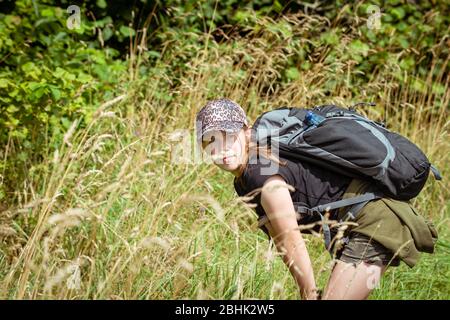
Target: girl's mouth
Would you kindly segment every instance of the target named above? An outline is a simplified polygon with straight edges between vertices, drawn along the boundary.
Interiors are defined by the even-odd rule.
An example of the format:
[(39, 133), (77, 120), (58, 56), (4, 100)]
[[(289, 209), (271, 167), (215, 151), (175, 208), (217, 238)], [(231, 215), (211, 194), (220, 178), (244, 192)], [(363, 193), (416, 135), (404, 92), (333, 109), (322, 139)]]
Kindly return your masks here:
[(230, 154), (218, 155), (213, 156), (213, 160), (215, 161), (219, 161), (222, 160), (222, 162), (227, 162), (231, 160), (232, 158), (236, 156), (236, 154), (232, 153), (228, 153)]
[(222, 159), (223, 163), (229, 163), (234, 156), (233, 155), (231, 156), (223, 157)]

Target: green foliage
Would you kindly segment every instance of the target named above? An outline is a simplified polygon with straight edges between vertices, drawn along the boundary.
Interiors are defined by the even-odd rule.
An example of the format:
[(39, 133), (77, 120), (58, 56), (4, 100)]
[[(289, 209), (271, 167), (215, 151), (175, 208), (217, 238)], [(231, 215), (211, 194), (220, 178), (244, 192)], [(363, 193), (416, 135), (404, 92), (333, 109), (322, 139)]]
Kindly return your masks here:
[[(0, 155), (0, 265), (1, 293), (11, 298), (195, 298), (207, 291), (209, 298), (298, 298), (298, 290), (281, 260), (268, 257), (267, 238), (256, 230), (254, 213), (248, 208), (240, 208), (226, 173), (202, 165), (176, 164), (170, 161), (169, 150), (180, 141), (171, 141), (173, 129), (190, 127), (197, 107), (207, 99), (220, 95), (234, 97), (245, 105), (250, 119), (261, 112), (280, 105), (310, 105), (318, 103), (350, 103), (372, 98), (385, 108), (389, 124), (418, 143), (445, 175), (448, 171), (446, 132), (448, 80), (448, 9), (439, 2), (370, 1), (381, 8), (381, 27), (377, 30), (367, 28), (368, 3), (341, 1), (281, 1), (260, 0), (243, 3), (236, 0), (212, 1), (122, 1), (88, 1), (81, 5), (81, 29), (69, 30), (66, 25), (68, 1), (20, 1), (0, 16)], [(374, 291), (373, 298), (429, 299), (448, 298), (449, 287), (448, 248), (448, 183), (431, 181), (417, 200), (420, 211), (430, 216), (439, 227), (439, 241), (434, 255), (426, 255), (419, 265), (411, 271), (406, 266), (388, 271), (381, 288)], [(321, 288), (328, 280), (329, 255), (324, 254), (322, 240), (311, 236), (308, 246)], [(69, 262), (81, 263), (82, 290), (68, 289), (66, 279), (59, 276)], [(125, 104), (110, 104), (102, 116), (91, 118), (98, 105), (124, 92), (128, 95)], [(178, 278), (180, 257), (185, 257), (195, 272)], [(77, 125), (69, 144), (62, 142), (75, 121)], [(56, 277), (62, 281), (49, 291), (45, 289)], [(142, 27), (147, 27), (147, 38), (141, 42)]]
[[(260, 50), (270, 50), (276, 46), (285, 46), (286, 58), (282, 71), (276, 74), (276, 82), (283, 85), (301, 79), (303, 72), (312, 72), (317, 65), (325, 67), (332, 74), (322, 85), (331, 92), (338, 84), (337, 77), (343, 77), (343, 66), (348, 65), (353, 75), (346, 80), (350, 91), (355, 92), (379, 72), (391, 73), (399, 82), (407, 75), (427, 76), (432, 58), (436, 63), (432, 76), (440, 72), (448, 73), (448, 27), (450, 20), (448, 6), (443, 2), (376, 1), (351, 4), (337, 0), (331, 6), (324, 2), (306, 1), (299, 3), (286, 0), (272, 1), (259, 0), (243, 3), (237, 0), (213, 1), (135, 1), (132, 6), (128, 1), (88, 1), (81, 4), (81, 27), (70, 31), (66, 24), (70, 14), (66, 9), (72, 2), (67, 0), (53, 1), (18, 0), (7, 14), (0, 14), (0, 142), (4, 147), (0, 155), (5, 161), (0, 164), (3, 184), (0, 188), (0, 201), (6, 190), (14, 190), (28, 171), (61, 144), (63, 136), (75, 119), (80, 119), (79, 125), (84, 126), (100, 102), (116, 96), (121, 79), (131, 75), (143, 83), (155, 76), (169, 74), (168, 84), (161, 82), (151, 83), (156, 87), (155, 98), (168, 102), (173, 98), (171, 91), (178, 86), (194, 60), (206, 49), (241, 51), (233, 40), (251, 33), (256, 37), (265, 34)], [(146, 48), (141, 51), (133, 72), (129, 72), (130, 38), (136, 42), (142, 34), (142, 27), (147, 27)], [(322, 19), (304, 19), (307, 29), (280, 18), (285, 13), (318, 14)], [(378, 5), (381, 15), (380, 29), (370, 29), (366, 23), (372, 13), (370, 5)], [(243, 54), (242, 68), (235, 77), (241, 81), (248, 76), (244, 70), (255, 63), (253, 55)], [(414, 87), (421, 92), (426, 89), (420, 80), (415, 80)], [(437, 83), (432, 89), (437, 93), (445, 91), (445, 87)], [(161, 63), (162, 56), (170, 56), (169, 62)], [(126, 90), (136, 90), (124, 83), (122, 87)]]
[[(126, 68), (126, 63), (117, 59), (118, 52), (110, 48), (101, 49), (97, 41), (84, 42), (82, 37), (95, 31), (95, 24), (83, 19), (79, 29), (70, 30), (65, 23), (70, 14), (58, 7), (40, 4), (38, 17), (30, 0), (17, 1), (14, 11), (6, 15), (0, 13), (0, 59), (2, 63), (0, 70), (0, 144), (7, 147), (1, 157), (9, 160), (0, 165), (0, 171), (5, 173), (3, 183), (13, 188), (30, 166), (40, 160), (43, 155), (61, 143), (64, 134), (75, 119), (81, 119), (82, 125), (89, 119), (94, 111), (93, 107), (101, 101), (114, 95), (113, 90), (119, 81), (119, 77)], [(4, 189), (0, 196), (4, 195)]]
[[(314, 1), (309, 1), (298, 4), (288, 1), (279, 1), (272, 3), (261, 1), (255, 1), (241, 6), (237, 1), (230, 0), (216, 3), (210, 2), (182, 1), (166, 1), (167, 10), (158, 10), (159, 19), (163, 30), (169, 31), (157, 33), (157, 44), (172, 41), (180, 42), (180, 51), (184, 52), (183, 46), (192, 48), (184, 55), (179, 55), (173, 62), (175, 82), (188, 67), (188, 63), (205, 44), (200, 36), (209, 31), (216, 41), (224, 41), (223, 31), (229, 36), (243, 35), (250, 31), (256, 32), (263, 30), (273, 33), (276, 38), (286, 40), (286, 49), (297, 53), (290, 58), (280, 79), (281, 83), (299, 79), (296, 70), (309, 70), (311, 66), (322, 61), (331, 66), (338, 60), (345, 62), (354, 60), (353, 71), (359, 75), (353, 83), (356, 88), (370, 80), (376, 69), (388, 69), (397, 80), (402, 81), (405, 72), (425, 76), (432, 59), (437, 57), (440, 65), (432, 71), (436, 74), (443, 69), (448, 70), (448, 64), (444, 65), (449, 53), (448, 45), (435, 46), (440, 42), (445, 43), (450, 19), (448, 6), (443, 2), (422, 1), (418, 2), (390, 1), (377, 1), (351, 4), (336, 0), (334, 6), (322, 4), (316, 7)], [(336, 18), (338, 22), (324, 29), (322, 24), (314, 21), (307, 22), (317, 26), (301, 32), (301, 26), (294, 26), (284, 21), (276, 21), (261, 26), (258, 22), (262, 16), (269, 16), (274, 19), (286, 12), (307, 12), (325, 15), (331, 22)], [(380, 28), (369, 28), (368, 22), (373, 14), (373, 5), (378, 6), (380, 14)], [(346, 36), (351, 33), (360, 35), (347, 44)], [(396, 64), (401, 68), (391, 68)]]

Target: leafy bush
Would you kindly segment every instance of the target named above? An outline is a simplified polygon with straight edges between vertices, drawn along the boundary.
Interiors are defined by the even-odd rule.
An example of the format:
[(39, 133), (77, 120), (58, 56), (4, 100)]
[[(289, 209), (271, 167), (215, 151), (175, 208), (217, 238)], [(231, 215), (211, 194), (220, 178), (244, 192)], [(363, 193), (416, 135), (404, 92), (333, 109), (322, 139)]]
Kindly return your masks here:
[(58, 145), (61, 141), (64, 133), (75, 119), (81, 119), (82, 123), (88, 121), (99, 101), (112, 97), (116, 86), (120, 81), (120, 77), (126, 69), (126, 62), (116, 59), (119, 51), (109, 48), (103, 48), (95, 41), (85, 42), (82, 38), (96, 31), (96, 24), (83, 20), (79, 29), (70, 30), (65, 23), (69, 14), (61, 8), (48, 5), (39, 5), (39, 15), (36, 14), (31, 0), (22, 0), (17, 2), (14, 11), (6, 15), (0, 15), (0, 55), (2, 63), (0, 70), (0, 144), (5, 146), (1, 156), (8, 161), (0, 163), (0, 170), (3, 174), (3, 185), (0, 189), (0, 200), (5, 196), (4, 191), (13, 187), (29, 170), (32, 165), (39, 162), (44, 154)]
[[(340, 82), (336, 77), (348, 76), (347, 87), (354, 93), (380, 73), (389, 74), (397, 81), (403, 81), (406, 76), (416, 75), (423, 79), (430, 71), (433, 77), (443, 79), (449, 70), (448, 61), (449, 50), (448, 29), (450, 15), (445, 2), (427, 0), (418, 2), (392, 0), (350, 4), (344, 1), (306, 1), (299, 3), (286, 0), (271, 1), (259, 0), (243, 4), (237, 0), (229, 0), (217, 2), (188, 0), (144, 1), (107, 1), (101, 0), (75, 3), (81, 7), (81, 27), (71, 31), (67, 26), (67, 20), (71, 14), (66, 9), (74, 2), (66, 0), (52, 1), (19, 0), (6, 2), (7, 13), (0, 13), (0, 144), (4, 147), (0, 154), (3, 161), (0, 165), (0, 202), (5, 196), (5, 192), (15, 190), (31, 169), (56, 148), (75, 119), (79, 119), (79, 126), (85, 126), (99, 102), (112, 98), (121, 90), (141, 90), (150, 79), (162, 74), (171, 75), (166, 80), (169, 85), (159, 82), (151, 84), (158, 87), (154, 94), (168, 103), (172, 98), (171, 91), (177, 88), (197, 57), (208, 48), (219, 51), (234, 48), (236, 61), (241, 67), (238, 78), (247, 76), (244, 70), (258, 62), (248, 55), (240, 55), (237, 39), (251, 33), (255, 39), (262, 33), (270, 34), (263, 42), (255, 45), (262, 50), (271, 50), (278, 45), (284, 45), (285, 59), (282, 72), (275, 72), (273, 81), (280, 85), (287, 85), (298, 80), (304, 72), (313, 72), (315, 67), (323, 66), (331, 75), (320, 85), (331, 93)], [(373, 13), (373, 5), (378, 6), (381, 16), (380, 29), (369, 29), (366, 23)], [(296, 25), (280, 17), (287, 13), (293, 13), (303, 17), (305, 24)], [(412, 85), (421, 93), (427, 86), (418, 78)], [(129, 75), (144, 85), (137, 86), (121, 81)], [(443, 94), (445, 87), (437, 82), (432, 89), (437, 94)], [(145, 44), (140, 47), (136, 46), (143, 36), (144, 27), (146, 31)], [(129, 57), (132, 50), (140, 52), (137, 61)], [(351, 71), (351, 76), (342, 74), (344, 67)], [(171, 57), (162, 62), (163, 55)]]

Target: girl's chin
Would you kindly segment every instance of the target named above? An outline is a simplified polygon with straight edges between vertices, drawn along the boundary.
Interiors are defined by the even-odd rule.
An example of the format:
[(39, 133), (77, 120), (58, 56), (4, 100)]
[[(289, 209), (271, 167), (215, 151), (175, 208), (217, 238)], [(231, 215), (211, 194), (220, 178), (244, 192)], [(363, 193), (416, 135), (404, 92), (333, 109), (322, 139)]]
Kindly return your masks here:
[(229, 161), (231, 162), (227, 162), (215, 163), (222, 169), (228, 171), (232, 171), (236, 170), (239, 166), (237, 162), (235, 161)]
[(235, 156), (231, 156), (233, 157), (226, 158), (225, 160), (223, 159), (218, 159), (216, 163), (218, 165), (226, 167), (236, 166), (237, 161)]
[(233, 164), (229, 164), (221, 163), (223, 164), (218, 164), (219, 167), (227, 171), (231, 171), (236, 170), (238, 166), (236, 164), (232, 163)]

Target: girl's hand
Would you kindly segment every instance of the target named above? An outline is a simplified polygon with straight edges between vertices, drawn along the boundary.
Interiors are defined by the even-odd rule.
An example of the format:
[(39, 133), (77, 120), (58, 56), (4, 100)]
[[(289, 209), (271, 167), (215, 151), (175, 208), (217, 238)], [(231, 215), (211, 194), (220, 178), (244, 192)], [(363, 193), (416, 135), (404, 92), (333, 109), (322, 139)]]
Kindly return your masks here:
[(322, 290), (315, 289), (311, 289), (313, 290), (309, 290), (305, 295), (302, 295), (302, 291), (300, 291), (301, 296), (304, 297), (305, 300), (321, 300), (322, 292)]

